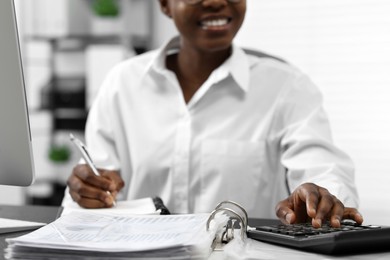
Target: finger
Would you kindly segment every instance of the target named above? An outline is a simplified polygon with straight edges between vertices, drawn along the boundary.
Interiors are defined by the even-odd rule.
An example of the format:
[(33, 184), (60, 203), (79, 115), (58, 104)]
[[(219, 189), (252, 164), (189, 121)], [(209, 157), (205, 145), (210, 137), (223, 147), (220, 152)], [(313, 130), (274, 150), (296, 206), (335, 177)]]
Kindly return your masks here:
[(293, 205), (287, 199), (278, 203), (276, 207), (276, 214), (282, 223), (286, 224), (290, 224), (295, 223), (296, 219), (295, 213), (294, 213), (293, 209)]
[(325, 220), (326, 216), (330, 215), (330, 213), (334, 205), (336, 198), (330, 194), (327, 190), (320, 190), (320, 199), (318, 204), (317, 207), (315, 218), (312, 219), (312, 225), (317, 228), (321, 227), (324, 220)]
[(103, 208), (107, 207), (107, 205), (99, 200), (92, 199), (86, 198), (81, 197), (80, 195), (73, 191), (70, 191), (70, 194), (73, 200), (77, 203), (82, 207), (87, 208)]
[(356, 223), (361, 224), (362, 224), (364, 220), (363, 217), (356, 208), (352, 208), (346, 207), (344, 211), (343, 218), (344, 219), (351, 219), (355, 221)]
[(331, 212), (330, 217), (330, 222), (331, 226), (336, 228), (340, 227), (341, 224), (340, 223), (344, 213), (344, 205), (338, 200), (337, 200), (334, 205)]
[(101, 177), (103, 176), (98, 176), (94, 174), (92, 170), (88, 165), (84, 164), (83, 165), (79, 165), (75, 167), (73, 171), (73, 175), (74, 175), (80, 179), (85, 183), (89, 183), (88, 184), (99, 188), (106, 191), (107, 190), (115, 190), (115, 184), (109, 179)]
[(69, 190), (69, 193), (73, 201), (75, 201), (77, 204), (78, 202), (81, 198), (81, 197), (78, 193), (73, 191), (74, 190)]
[(71, 197), (77, 202), (81, 199), (87, 198), (88, 199), (99, 200), (103, 203), (108, 206), (112, 206), (114, 199), (112, 196), (105, 191), (99, 188), (92, 186), (87, 183), (84, 183), (80, 178), (74, 176), (68, 179), (68, 184), (69, 188), (73, 193), (74, 194), (78, 194), (78, 196), (73, 195), (75, 196)]
[(112, 205), (114, 199), (111, 194), (98, 188), (91, 186), (84, 185), (78, 190), (78, 194), (82, 197), (101, 201), (107, 205)]
[(109, 188), (115, 188), (110, 190), (111, 193), (115, 192), (119, 192), (124, 186), (124, 182), (118, 171), (113, 171), (101, 170), (101, 175), (106, 178), (110, 180), (115, 184), (110, 186), (113, 186)]
[[(305, 202), (306, 208), (306, 214), (311, 218), (315, 218), (317, 212), (317, 208), (319, 201), (320, 196), (319, 191), (317, 186), (313, 184), (305, 184), (301, 186), (300, 187), (298, 191), (299, 199), (304, 202)], [(293, 203), (297, 203), (299, 202), (295, 202)]]
[(306, 205), (306, 201), (301, 199), (301, 197), (297, 194), (299, 193), (293, 193), (292, 198), (293, 203), (292, 201), (293, 206), (291, 208), (293, 209), (295, 216), (295, 222), (298, 223), (304, 223), (308, 221), (307, 209)]

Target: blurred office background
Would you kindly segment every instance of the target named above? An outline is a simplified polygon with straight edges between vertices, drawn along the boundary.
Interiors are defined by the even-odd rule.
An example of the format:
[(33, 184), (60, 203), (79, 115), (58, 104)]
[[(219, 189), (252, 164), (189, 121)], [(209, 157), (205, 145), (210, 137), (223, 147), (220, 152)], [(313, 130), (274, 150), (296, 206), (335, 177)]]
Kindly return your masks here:
[[(382, 219), (390, 217), (390, 193), (388, 188), (390, 183), (390, 90), (390, 2), (386, 0), (247, 0), (248, 10), (244, 25), (235, 42), (243, 46), (258, 49), (281, 57), (305, 71), (322, 90), (332, 126), (335, 142), (352, 157), (356, 165), (356, 180), (361, 199), (361, 211), (366, 214), (368, 222), (380, 223)], [(83, 138), (83, 128), (88, 109), (106, 72), (117, 62), (159, 46), (176, 33), (172, 22), (159, 12), (158, 0), (16, 0), (20, 35), (28, 96), (33, 138), (33, 147), (37, 179), (34, 185), (28, 188), (0, 187), (0, 204), (44, 204), (59, 205), (67, 177), (80, 156), (67, 139), (70, 131)], [(5, 195), (11, 192), (13, 196)]]

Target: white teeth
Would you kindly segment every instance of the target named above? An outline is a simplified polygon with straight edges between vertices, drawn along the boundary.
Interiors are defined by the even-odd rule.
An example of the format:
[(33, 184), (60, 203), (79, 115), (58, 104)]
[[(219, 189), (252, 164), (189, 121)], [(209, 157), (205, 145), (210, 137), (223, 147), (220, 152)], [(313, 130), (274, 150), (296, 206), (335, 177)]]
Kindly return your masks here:
[(203, 21), (202, 24), (204, 28), (211, 27), (216, 27), (225, 25), (229, 22), (228, 21), (227, 19), (215, 19), (217, 20), (213, 20)]

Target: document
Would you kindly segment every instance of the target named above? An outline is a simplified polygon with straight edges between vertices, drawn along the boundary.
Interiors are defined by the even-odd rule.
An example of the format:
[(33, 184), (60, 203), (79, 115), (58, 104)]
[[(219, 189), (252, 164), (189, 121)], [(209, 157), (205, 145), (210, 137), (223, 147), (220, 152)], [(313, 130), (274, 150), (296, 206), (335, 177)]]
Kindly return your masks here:
[(205, 227), (209, 214), (167, 215), (135, 215), (129, 216), (75, 211), (62, 216), (55, 221), (29, 234), (15, 238), (7, 239), (8, 247), (5, 252), (7, 258), (24, 259), (65, 259), (69, 258), (80, 259), (87, 256), (91, 259), (127, 259), (143, 257), (149, 257), (167, 259), (204, 259), (210, 255), (212, 242), (215, 236), (215, 231), (211, 230), (207, 231)]
[(157, 210), (152, 198), (144, 198), (140, 199), (123, 201), (117, 201), (117, 205), (111, 208), (88, 209), (80, 207), (76, 202), (70, 200), (63, 204), (63, 209), (61, 215), (62, 216), (66, 215), (72, 212), (79, 211), (93, 213), (102, 213), (118, 215), (132, 215), (137, 214), (135, 215), (148, 214), (160, 214), (160, 210)]

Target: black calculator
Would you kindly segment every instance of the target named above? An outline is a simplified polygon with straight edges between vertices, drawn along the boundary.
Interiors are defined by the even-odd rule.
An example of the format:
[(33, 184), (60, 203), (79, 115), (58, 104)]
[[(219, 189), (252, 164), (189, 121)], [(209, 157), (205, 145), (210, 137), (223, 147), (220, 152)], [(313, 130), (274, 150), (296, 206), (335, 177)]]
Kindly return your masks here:
[(315, 228), (309, 223), (286, 225), (277, 220), (249, 219), (249, 228), (247, 232), (247, 237), (257, 240), (307, 251), (332, 255), (338, 255), (364, 253), (383, 251), (390, 251), (390, 227), (374, 225), (359, 225), (351, 220), (342, 220), (340, 229), (331, 227), (329, 223), (324, 223), (321, 228)]

